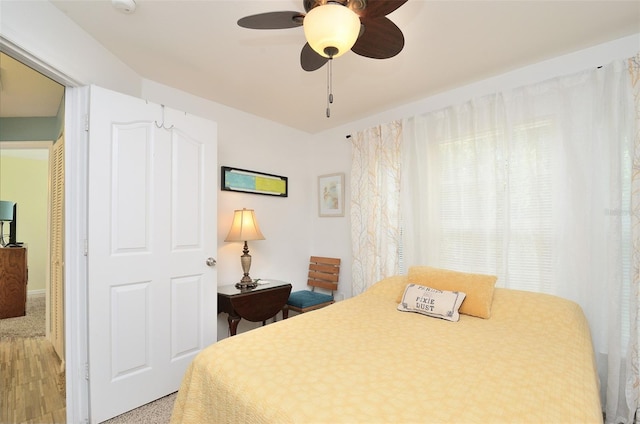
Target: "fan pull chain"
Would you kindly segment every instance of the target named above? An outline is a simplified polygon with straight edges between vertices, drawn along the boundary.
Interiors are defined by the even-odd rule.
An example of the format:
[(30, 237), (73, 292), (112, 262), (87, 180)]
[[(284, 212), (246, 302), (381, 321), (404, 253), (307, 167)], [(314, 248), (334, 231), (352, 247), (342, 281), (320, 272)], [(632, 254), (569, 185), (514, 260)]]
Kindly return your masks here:
[(329, 118), (330, 116), (330, 106), (333, 102), (332, 85), (332, 58), (330, 58), (328, 62), (327, 75), (327, 100), (326, 117)]

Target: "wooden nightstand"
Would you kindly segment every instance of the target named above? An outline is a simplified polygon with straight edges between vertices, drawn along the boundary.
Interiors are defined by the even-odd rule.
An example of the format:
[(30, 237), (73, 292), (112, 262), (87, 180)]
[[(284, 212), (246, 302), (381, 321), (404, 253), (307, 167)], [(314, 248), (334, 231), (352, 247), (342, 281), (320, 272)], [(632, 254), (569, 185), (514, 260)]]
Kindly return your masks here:
[(292, 288), (291, 284), (282, 281), (272, 280), (268, 280), (269, 282), (265, 284), (259, 284), (256, 288), (249, 290), (241, 290), (236, 288), (235, 285), (227, 285), (218, 287), (218, 313), (224, 312), (228, 314), (228, 318), (229, 328), (231, 336), (236, 334), (238, 324), (242, 318), (252, 322), (263, 322), (263, 326), (266, 320), (273, 317), (283, 308), (287, 301)]

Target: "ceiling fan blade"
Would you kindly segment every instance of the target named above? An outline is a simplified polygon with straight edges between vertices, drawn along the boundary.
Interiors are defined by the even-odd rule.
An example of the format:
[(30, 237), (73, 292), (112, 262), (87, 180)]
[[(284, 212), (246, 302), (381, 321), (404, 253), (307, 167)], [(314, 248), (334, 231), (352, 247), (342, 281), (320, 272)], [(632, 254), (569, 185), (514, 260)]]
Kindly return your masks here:
[(404, 37), (402, 32), (392, 21), (385, 17), (378, 17), (369, 19), (361, 18), (362, 25), (364, 26), (364, 30), (354, 45), (351, 50), (358, 55), (376, 59), (383, 59), (390, 58), (398, 54), (404, 48)]
[(303, 6), (306, 12), (308, 12), (313, 8), (322, 4), (324, 3), (320, 0), (303, 0)]
[(310, 45), (307, 42), (302, 49), (300, 56), (300, 61), (302, 68), (306, 71), (314, 71), (322, 67), (329, 59), (322, 56), (312, 49)]
[(372, 18), (381, 17), (385, 16), (394, 11), (408, 1), (406, 0), (368, 0), (365, 7), (360, 14), (361, 17), (366, 18)]
[(237, 24), (242, 27), (252, 29), (279, 29), (292, 28), (302, 26), (304, 16), (302, 13), (295, 11), (281, 11), (277, 12), (271, 12), (253, 15), (244, 17), (238, 20)]

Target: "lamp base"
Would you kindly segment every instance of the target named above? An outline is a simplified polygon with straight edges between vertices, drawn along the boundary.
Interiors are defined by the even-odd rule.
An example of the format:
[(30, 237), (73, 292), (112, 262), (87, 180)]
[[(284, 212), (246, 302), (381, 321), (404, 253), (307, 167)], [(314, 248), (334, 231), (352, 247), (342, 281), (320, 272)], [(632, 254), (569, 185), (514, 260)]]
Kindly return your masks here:
[(251, 256), (249, 253), (247, 242), (244, 242), (243, 254), (241, 257), (241, 263), (243, 271), (243, 276), (238, 284), (236, 282), (236, 288), (243, 289), (252, 289), (258, 286), (256, 281), (255, 283), (249, 275), (249, 271), (251, 266)]
[(252, 280), (248, 275), (249, 274), (245, 274), (242, 278), (240, 282), (236, 283), (235, 287), (242, 290), (249, 290), (254, 288), (257, 287), (258, 283), (257, 282)]
[(258, 284), (254, 282), (249, 283), (245, 283), (239, 282), (235, 284), (235, 287), (242, 290), (247, 290), (254, 289)]
[(4, 225), (4, 221), (0, 221), (0, 247), (6, 247), (7, 243), (4, 238), (4, 231), (3, 227)]

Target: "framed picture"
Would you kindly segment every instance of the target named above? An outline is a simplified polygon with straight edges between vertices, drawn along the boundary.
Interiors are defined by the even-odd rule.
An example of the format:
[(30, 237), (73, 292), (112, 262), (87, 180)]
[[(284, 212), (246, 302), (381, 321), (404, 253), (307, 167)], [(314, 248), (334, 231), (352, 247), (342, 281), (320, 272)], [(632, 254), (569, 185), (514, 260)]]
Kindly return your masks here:
[(287, 177), (236, 168), (221, 166), (221, 190), (228, 191), (233, 191), (258, 194), (284, 197), (288, 197), (288, 179)]
[(321, 217), (340, 217), (344, 216), (344, 173), (337, 173), (335, 174), (323, 175), (318, 177), (318, 193), (319, 215)]

